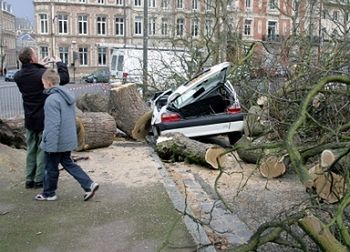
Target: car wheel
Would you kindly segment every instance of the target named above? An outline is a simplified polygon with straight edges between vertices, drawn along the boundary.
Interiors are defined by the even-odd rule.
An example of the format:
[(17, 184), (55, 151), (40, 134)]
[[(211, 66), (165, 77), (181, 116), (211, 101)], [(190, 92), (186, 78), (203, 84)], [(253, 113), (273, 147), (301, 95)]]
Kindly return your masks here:
[(242, 132), (231, 132), (233, 133), (228, 133), (228, 136), (229, 142), (232, 146), (233, 145), (242, 137)]
[(97, 83), (97, 81), (95, 77), (92, 82), (95, 83)]
[(152, 130), (153, 136), (155, 140), (159, 137), (159, 130), (156, 126), (152, 126)]

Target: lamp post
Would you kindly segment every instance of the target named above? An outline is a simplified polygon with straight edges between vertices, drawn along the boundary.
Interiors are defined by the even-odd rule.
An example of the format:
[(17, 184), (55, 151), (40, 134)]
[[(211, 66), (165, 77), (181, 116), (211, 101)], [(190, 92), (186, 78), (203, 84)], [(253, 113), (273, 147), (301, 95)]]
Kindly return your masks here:
[(147, 92), (148, 78), (148, 1), (146, 0), (144, 0), (144, 15), (143, 24), (144, 22), (143, 31), (143, 89), (142, 87), (143, 95), (144, 98)]
[(73, 83), (75, 83), (75, 73), (76, 69), (75, 62), (77, 59), (77, 52), (74, 51), (75, 45), (76, 45), (76, 41), (74, 40), (71, 42), (72, 46), (72, 61), (71, 65), (73, 69)]

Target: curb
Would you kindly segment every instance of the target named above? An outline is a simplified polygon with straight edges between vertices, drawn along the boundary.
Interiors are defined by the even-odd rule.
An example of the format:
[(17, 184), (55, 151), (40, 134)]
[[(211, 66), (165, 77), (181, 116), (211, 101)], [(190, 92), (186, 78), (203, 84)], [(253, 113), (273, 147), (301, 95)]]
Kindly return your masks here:
[(171, 179), (169, 174), (158, 156), (153, 149), (150, 148), (151, 156), (158, 165), (159, 165), (158, 170), (163, 179), (163, 183), (166, 190), (176, 210), (182, 213), (188, 213), (188, 215), (185, 215), (183, 219), (187, 229), (191, 235), (198, 247), (196, 251), (205, 252), (216, 252), (216, 250), (209, 239), (201, 224), (196, 222), (188, 216), (194, 216), (191, 210), (186, 204), (185, 199), (181, 193), (177, 188), (173, 180)]

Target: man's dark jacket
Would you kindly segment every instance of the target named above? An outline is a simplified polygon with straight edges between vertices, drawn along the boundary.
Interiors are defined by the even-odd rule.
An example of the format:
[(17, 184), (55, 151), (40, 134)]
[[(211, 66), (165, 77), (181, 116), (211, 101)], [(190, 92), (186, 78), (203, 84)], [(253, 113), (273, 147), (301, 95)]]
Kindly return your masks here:
[[(44, 106), (47, 95), (43, 93), (44, 87), (42, 80), (41, 81), (42, 76), (46, 69), (47, 68), (42, 65), (34, 63), (28, 64), (23, 64), (21, 70), (16, 73), (14, 77), (16, 83), (19, 89), (22, 94), (24, 111), (25, 115), (25, 128), (30, 130), (39, 132), (44, 129)], [(60, 77), (60, 85), (63, 85), (69, 82), (69, 73), (66, 65), (61, 62), (57, 62), (57, 70)]]

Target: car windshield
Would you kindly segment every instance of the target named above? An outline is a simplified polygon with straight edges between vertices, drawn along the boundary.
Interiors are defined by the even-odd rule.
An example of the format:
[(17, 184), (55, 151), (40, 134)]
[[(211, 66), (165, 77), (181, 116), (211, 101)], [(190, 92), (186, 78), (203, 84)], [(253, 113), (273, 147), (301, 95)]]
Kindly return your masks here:
[(225, 68), (220, 71), (216, 73), (212, 74), (213, 73), (205, 74), (205, 73), (198, 76), (197, 76), (187, 83), (185, 84), (188, 88), (189, 87), (193, 86), (193, 88), (190, 88), (185, 92), (181, 95), (176, 98), (172, 103), (175, 108), (180, 109), (187, 105), (195, 100), (203, 94), (208, 92), (214, 88), (220, 83), (224, 83), (226, 74), (227, 68)]

